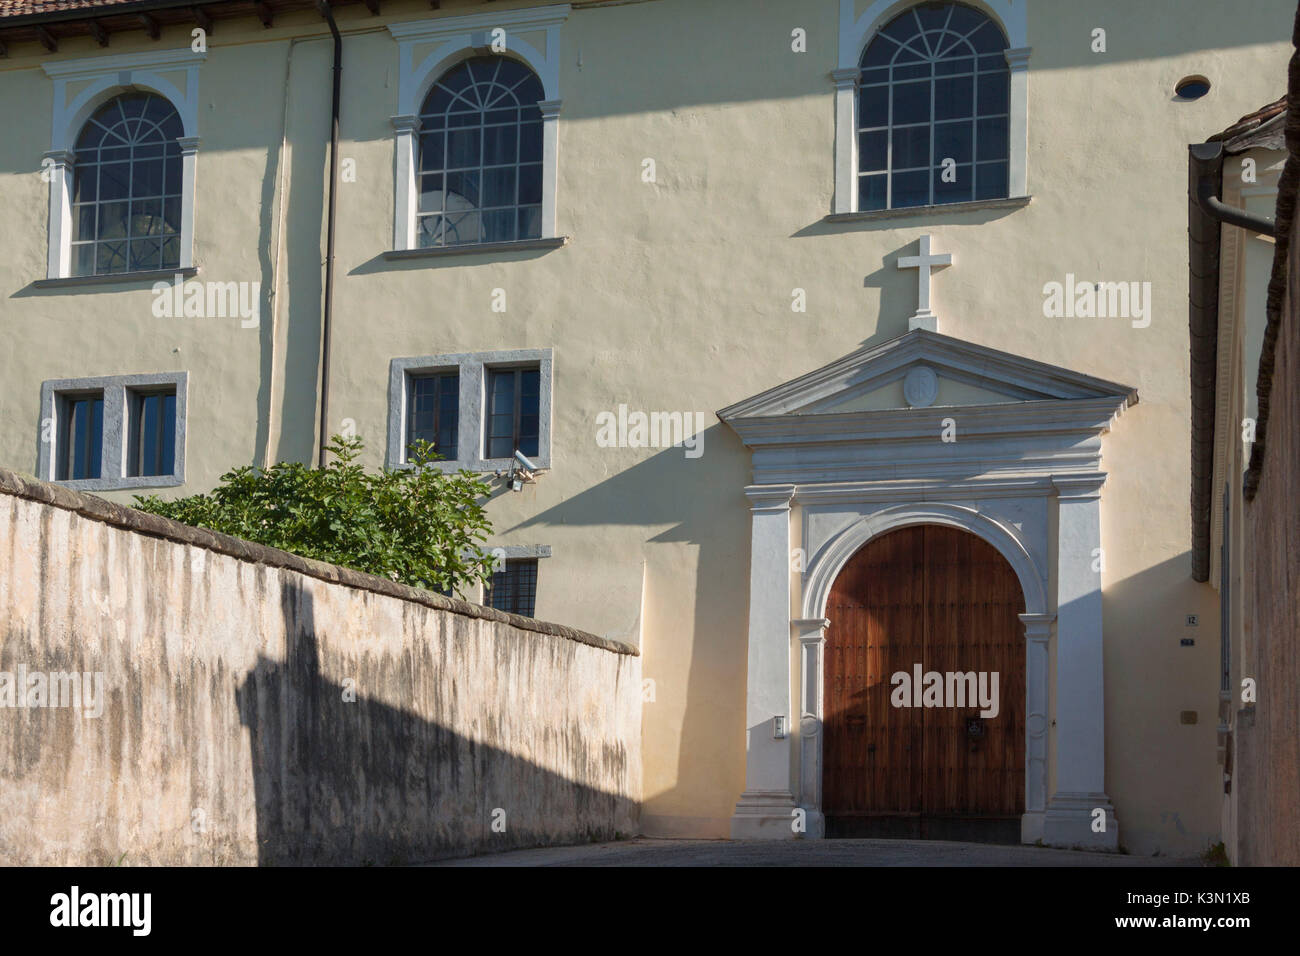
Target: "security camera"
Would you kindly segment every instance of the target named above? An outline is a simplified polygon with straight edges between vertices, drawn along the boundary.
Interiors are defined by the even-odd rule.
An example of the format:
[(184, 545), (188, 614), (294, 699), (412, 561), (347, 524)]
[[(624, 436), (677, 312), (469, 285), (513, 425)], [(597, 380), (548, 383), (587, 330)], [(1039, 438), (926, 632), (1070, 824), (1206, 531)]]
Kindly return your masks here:
[(538, 470), (536, 465), (520, 451), (516, 450), (514, 454), (515, 461), (527, 471), (533, 472)]

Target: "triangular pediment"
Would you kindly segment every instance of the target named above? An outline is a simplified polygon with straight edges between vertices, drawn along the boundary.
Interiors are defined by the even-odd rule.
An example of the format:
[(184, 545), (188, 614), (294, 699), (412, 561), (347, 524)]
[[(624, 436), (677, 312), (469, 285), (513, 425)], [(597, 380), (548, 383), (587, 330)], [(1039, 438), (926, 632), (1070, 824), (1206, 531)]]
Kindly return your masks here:
[(744, 420), (791, 416), (839, 416), (848, 413), (882, 413), (944, 407), (988, 407), (1037, 402), (1112, 401), (1120, 408), (1137, 401), (1136, 389), (1056, 366), (982, 346), (919, 328), (879, 345), (865, 347), (823, 367), (725, 408), (717, 414), (722, 420), (735, 425)]

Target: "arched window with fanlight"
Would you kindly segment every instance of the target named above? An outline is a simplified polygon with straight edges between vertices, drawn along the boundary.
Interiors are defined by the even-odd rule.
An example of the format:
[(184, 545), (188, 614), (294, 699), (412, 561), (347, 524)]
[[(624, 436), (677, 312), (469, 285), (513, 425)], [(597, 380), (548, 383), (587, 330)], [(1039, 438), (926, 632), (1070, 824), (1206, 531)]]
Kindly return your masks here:
[(86, 122), (76, 140), (72, 194), (71, 269), (73, 275), (98, 275), (177, 268), (181, 261), (181, 216), (183, 185), (182, 150), (179, 141), (184, 134), (181, 116), (168, 100), (151, 92), (131, 92), (118, 95), (101, 106)]
[(1009, 196), (1010, 71), (1007, 38), (997, 23), (975, 8), (957, 2), (936, 2), (911, 7), (889, 21), (868, 42), (861, 57), (857, 99), (858, 168), (858, 209), (865, 211), (1003, 198)]
[(476, 56), (458, 63), (435, 83), (425, 98), (419, 116), (420, 130), (418, 172), (417, 241), (420, 248), (533, 239), (542, 237), (543, 152), (543, 119), (539, 104), (544, 95), (541, 82), (525, 64), (503, 56)]

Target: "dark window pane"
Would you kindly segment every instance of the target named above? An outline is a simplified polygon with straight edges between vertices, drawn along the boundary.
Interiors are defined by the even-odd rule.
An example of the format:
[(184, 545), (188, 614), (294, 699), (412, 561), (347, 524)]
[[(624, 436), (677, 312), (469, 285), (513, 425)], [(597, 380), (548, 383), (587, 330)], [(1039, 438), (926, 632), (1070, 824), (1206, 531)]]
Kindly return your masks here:
[(101, 392), (87, 395), (62, 397), (57, 401), (58, 439), (55, 480), (74, 480), (93, 479), (101, 477), (103, 397)]
[(986, 20), (983, 15), (972, 8), (959, 4), (950, 4), (951, 10), (951, 16), (948, 22), (948, 29), (960, 35), (968, 34)]
[[(935, 64), (935, 76), (950, 76), (955, 74), (970, 73), (974, 72), (975, 66), (975, 58), (967, 56), (946, 57)], [(962, 51), (968, 49), (963, 43), (958, 49)]]
[(894, 53), (898, 48), (897, 44), (883, 39), (877, 38), (872, 41), (864, 52), (861, 65), (865, 69), (869, 67), (879, 67), (887, 65), (892, 61)]
[(542, 158), (542, 125), (538, 123), (530, 123), (520, 127), (520, 153), (519, 158), (521, 162), (539, 162)]
[(974, 111), (974, 82), (971, 76), (937, 80), (935, 84), (935, 120), (946, 120), (970, 117)]
[(163, 231), (162, 226), (162, 199), (138, 199), (131, 202), (130, 232), (133, 237), (159, 234)]
[(74, 203), (94, 202), (97, 197), (98, 173), (98, 168), (94, 166), (78, 166), (75, 171), (74, 180)]
[(1007, 49), (1007, 43), (1000, 30), (992, 21), (986, 19), (984, 23), (970, 35), (969, 41), (978, 53), (985, 54), (1001, 51)]
[(521, 207), (518, 211), (518, 227), (520, 239), (540, 238), (541, 234), (541, 206), (531, 206), (529, 207)]
[(912, 172), (896, 173), (892, 175), (892, 207), (901, 208), (929, 204), (930, 170), (926, 169)]
[(968, 121), (935, 124), (934, 162), (938, 164), (949, 157), (958, 163), (969, 163), (972, 159), (973, 122)]
[(480, 160), (480, 151), (482, 130), (477, 127), (453, 130), (447, 134), (447, 169), (455, 169), (478, 166)]
[(928, 79), (932, 73), (932, 67), (927, 61), (923, 63), (895, 65), (892, 71), (892, 78), (896, 81), (922, 79)]
[(443, 132), (423, 133), (420, 138), (420, 168), (424, 171), (442, 171), (445, 167), (445, 138)]
[(980, 114), (985, 115), (1007, 113), (1009, 109), (1009, 72), (1004, 71), (996, 73), (980, 74), (978, 81), (978, 110)]
[(180, 253), (180, 240), (176, 238), (163, 239), (162, 248), (162, 268), (173, 268), (178, 266)]
[(894, 128), (893, 140), (892, 169), (898, 169), (930, 165), (930, 127), (926, 126)]
[(485, 242), (511, 241), (517, 238), (515, 233), (516, 227), (516, 209), (512, 206), (509, 208), (486, 211), (482, 215)]
[(163, 192), (163, 175), (164, 161), (160, 159), (139, 160), (137, 151), (136, 161), (132, 166), (132, 195), (136, 197), (144, 197), (161, 196)]
[(946, 173), (947, 177), (955, 180), (951, 182), (944, 182), (945, 170), (941, 167), (935, 169), (933, 174), (935, 203), (970, 201), (973, 197), (974, 177), (974, 169), (970, 164), (955, 166), (951, 171)]
[(543, 168), (541, 164), (531, 164), (520, 167), (519, 190), (519, 204), (535, 204), (541, 202), (542, 194), (542, 184)]
[(174, 392), (130, 392), (128, 407), (128, 474), (134, 476), (148, 476), (171, 475), (174, 470), (174, 458), (176, 399)]
[(408, 384), (407, 447), (419, 440), (432, 442), (438, 454), (449, 461), (457, 458), (458, 411), (459, 405), (459, 377), (457, 373), (439, 373), (437, 374), (413, 376)]
[(864, 172), (868, 172), (886, 169), (888, 146), (888, 133), (886, 129), (873, 132), (867, 132), (859, 134), (859, 169)]
[(929, 122), (930, 117), (930, 83), (926, 81), (896, 84), (893, 88), (893, 121), (894, 125)]
[(497, 167), (484, 170), (482, 205), (488, 207), (512, 206), (516, 204), (516, 169), (512, 167)]
[(129, 230), (129, 201), (101, 203), (98, 219), (98, 226), (97, 237), (101, 239), (114, 239), (127, 237)]
[(161, 415), (162, 421), (161, 443), (159, 454), (160, 469), (159, 474), (174, 474), (175, 447), (176, 397), (174, 393), (168, 393), (163, 396)]
[(861, 128), (882, 127), (888, 125), (889, 90), (887, 86), (864, 87), (860, 92), (859, 123)]
[(1005, 117), (978, 120), (976, 131), (977, 160), (1005, 160), (1008, 156), (1008, 123)]
[(72, 247), (73, 273), (78, 276), (95, 274), (95, 243), (90, 243), (77, 244)]
[(484, 114), (483, 121), (486, 125), (499, 128), (506, 124), (517, 124), (521, 113), (516, 107), (508, 109), (490, 109)]
[(518, 127), (514, 125), (487, 128), (484, 132), (484, 161), (485, 165), (515, 164), (518, 160)]
[(1004, 162), (979, 164), (976, 168), (976, 199), (997, 198), (1005, 198), (1008, 193), (1008, 164)]
[(883, 174), (859, 177), (859, 209), (866, 211), (886, 208), (887, 194), (887, 174)]
[(864, 87), (869, 85), (882, 84), (888, 83), (890, 76), (890, 71), (887, 67), (870, 69), (864, 68), (861, 73), (860, 85)]
[(98, 206), (92, 203), (75, 207), (74, 216), (74, 240), (81, 239), (93, 239), (96, 231), (96, 219)]

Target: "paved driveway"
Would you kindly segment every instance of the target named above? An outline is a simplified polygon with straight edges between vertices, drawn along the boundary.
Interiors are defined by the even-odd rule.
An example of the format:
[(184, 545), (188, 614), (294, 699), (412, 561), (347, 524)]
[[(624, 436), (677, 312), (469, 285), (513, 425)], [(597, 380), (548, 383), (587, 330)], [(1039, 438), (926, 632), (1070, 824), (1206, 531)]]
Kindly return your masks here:
[(439, 862), (433, 866), (541, 867), (546, 866), (875, 866), (885, 867), (950, 866), (1096, 867), (1201, 866), (1201, 860), (1135, 856), (1042, 848), (934, 841), (888, 840), (724, 841), (639, 839), (577, 846), (514, 851)]

